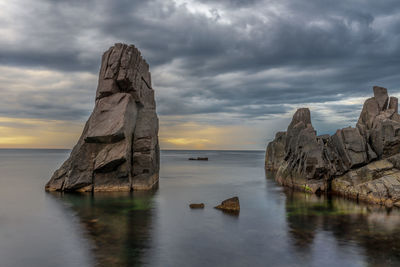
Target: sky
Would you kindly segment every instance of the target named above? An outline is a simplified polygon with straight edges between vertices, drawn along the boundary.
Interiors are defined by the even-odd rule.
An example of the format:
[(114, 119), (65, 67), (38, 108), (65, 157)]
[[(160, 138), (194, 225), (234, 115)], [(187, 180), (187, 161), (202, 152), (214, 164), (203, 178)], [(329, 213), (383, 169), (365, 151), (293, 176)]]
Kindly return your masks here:
[(160, 122), (159, 138), (162, 149), (224, 149), (263, 150), (277, 131), (285, 130), (295, 110), (300, 107), (310, 107), (314, 127), (319, 134), (334, 133), (336, 129), (355, 125), (365, 99), (372, 96), (372, 85), (387, 87), (391, 95), (400, 96), (400, 0), (373, 1), (361, 0), (336, 1), (320, 0), (139, 0), (69, 0), (0, 0), (0, 148), (72, 148), (81, 134), (85, 122), (93, 109), (101, 54), (116, 42), (132, 44), (139, 48), (150, 66)]

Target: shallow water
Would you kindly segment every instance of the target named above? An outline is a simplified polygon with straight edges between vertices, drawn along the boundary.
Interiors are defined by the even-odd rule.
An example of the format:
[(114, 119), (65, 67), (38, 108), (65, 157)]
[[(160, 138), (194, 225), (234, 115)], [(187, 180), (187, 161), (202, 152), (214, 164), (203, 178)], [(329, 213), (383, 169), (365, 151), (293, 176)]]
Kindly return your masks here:
[[(264, 152), (222, 151), (162, 151), (161, 160), (162, 167), (159, 188), (151, 192), (84, 194), (45, 193), (43, 188), (53, 171), (68, 157), (69, 150), (0, 150), (0, 266), (188, 266), (400, 266), (400, 210), (360, 204), (342, 198), (310, 195), (283, 189), (274, 182), (272, 173), (264, 173)], [(238, 216), (227, 214), (212, 208), (223, 200), (236, 195), (240, 198), (241, 210)], [(206, 206), (204, 210), (192, 210), (187, 206), (193, 202), (204, 202)], [(188, 161), (188, 157), (208, 156), (210, 161)]]

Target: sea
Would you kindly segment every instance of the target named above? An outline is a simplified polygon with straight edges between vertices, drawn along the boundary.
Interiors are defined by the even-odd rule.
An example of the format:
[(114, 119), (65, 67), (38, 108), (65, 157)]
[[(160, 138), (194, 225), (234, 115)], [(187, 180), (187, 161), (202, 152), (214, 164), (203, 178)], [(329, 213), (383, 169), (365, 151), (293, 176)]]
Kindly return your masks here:
[[(44, 187), (52, 174), (70, 154), (69, 150), (21, 149), (0, 149), (0, 267), (105, 266), (304, 266), (400, 266), (400, 209), (365, 204), (330, 195), (312, 195), (283, 188), (274, 181), (274, 173), (264, 171), (264, 151), (161, 151), (161, 168), (158, 188), (149, 192), (103, 193), (46, 193)], [(239, 196), (241, 210), (239, 214), (226, 213), (213, 208), (222, 201), (233, 196)], [(189, 203), (205, 203), (205, 209), (189, 209)], [(189, 161), (189, 157), (208, 157), (209, 161)]]

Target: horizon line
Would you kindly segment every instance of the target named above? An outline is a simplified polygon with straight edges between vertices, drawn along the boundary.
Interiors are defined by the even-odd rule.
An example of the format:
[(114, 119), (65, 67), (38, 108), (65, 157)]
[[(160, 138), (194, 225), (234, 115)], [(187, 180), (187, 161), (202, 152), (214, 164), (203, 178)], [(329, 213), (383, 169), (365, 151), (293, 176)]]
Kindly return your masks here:
[[(160, 151), (265, 151), (262, 149), (160, 149)], [(0, 150), (71, 150), (74, 148), (5, 148), (7, 147), (3, 148), (0, 147)]]

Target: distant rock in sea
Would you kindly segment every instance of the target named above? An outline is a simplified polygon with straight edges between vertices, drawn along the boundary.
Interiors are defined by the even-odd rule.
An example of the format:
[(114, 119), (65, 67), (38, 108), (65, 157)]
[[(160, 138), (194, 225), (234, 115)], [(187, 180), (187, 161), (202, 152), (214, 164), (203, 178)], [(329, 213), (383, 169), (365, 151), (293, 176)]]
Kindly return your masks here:
[(78, 142), (73, 149), (69, 157), (59, 169), (55, 172), (45, 188), (49, 191), (115, 191), (148, 190), (157, 184), (159, 177), (159, 154), (158, 131), (158, 118), (156, 112), (156, 107), (149, 69), (148, 65), (137, 48), (132, 45), (116, 44), (103, 54), (94, 109), (85, 126), (82, 134)]
[(389, 97), (386, 88), (373, 86), (374, 97), (366, 100), (359, 118), (356, 128), (350, 127), (337, 130), (333, 136), (326, 135), (318, 136), (312, 125), (310, 111), (306, 107), (297, 110), (286, 132), (278, 132), (273, 141), (267, 145), (265, 164), (267, 170), (276, 171), (276, 180), (283, 185), (311, 192), (319, 192), (330, 191), (353, 198), (386, 205), (400, 205), (400, 116), (398, 112), (398, 99), (394, 97)]
[(192, 203), (188, 206), (192, 209), (203, 209), (205, 207), (204, 203)]
[(204, 161), (208, 161), (208, 157), (200, 157), (194, 158), (192, 157), (187, 160), (195, 160)]

